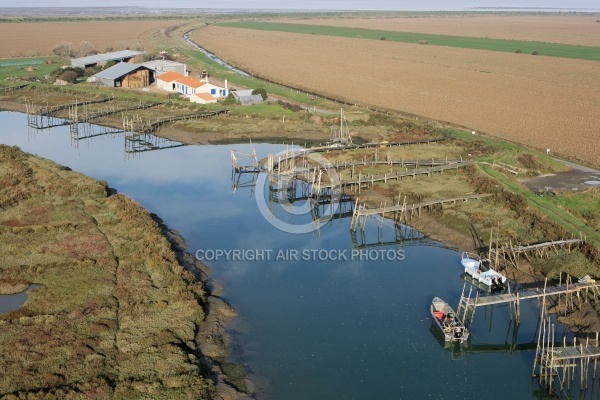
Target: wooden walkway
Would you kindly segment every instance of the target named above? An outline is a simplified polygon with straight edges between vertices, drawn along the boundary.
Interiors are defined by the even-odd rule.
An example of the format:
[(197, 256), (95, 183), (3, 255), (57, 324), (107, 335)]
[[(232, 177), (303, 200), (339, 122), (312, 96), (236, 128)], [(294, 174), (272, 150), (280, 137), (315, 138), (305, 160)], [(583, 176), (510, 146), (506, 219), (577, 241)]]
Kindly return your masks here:
[[(231, 159), (234, 172), (239, 174), (246, 173), (258, 173), (264, 171), (264, 166), (258, 163), (256, 151), (253, 146), (250, 153), (244, 153), (237, 150), (231, 150)], [(248, 164), (241, 164), (241, 162), (245, 162)]]
[(162, 103), (153, 103), (149, 104), (142, 104), (134, 105), (127, 107), (120, 108), (116, 108), (93, 112), (85, 112), (82, 114), (78, 113), (77, 109), (77, 105), (73, 105), (69, 110), (69, 119), (74, 123), (84, 123), (97, 120), (115, 114), (129, 111), (146, 109), (158, 106), (158, 105)]
[[(446, 141), (452, 139), (446, 138), (431, 138), (433, 139), (397, 142), (382, 142), (359, 144), (338, 145), (318, 146), (296, 150), (291, 150), (280, 160), (282, 161), (300, 157), (313, 153), (331, 152), (341, 150), (350, 150), (376, 148), (386, 148), (404, 146), (428, 144), (433, 143)], [(267, 166), (268, 161), (268, 156), (260, 161), (260, 164)]]
[(335, 151), (340, 150), (359, 149), (363, 149), (387, 147), (392, 147), (416, 145), (428, 144), (450, 140), (449, 138), (432, 138), (432, 139), (409, 141), (397, 142), (384, 142), (370, 143), (358, 144), (319, 146), (308, 148), (298, 153), (298, 155), (302, 153), (304, 154), (308, 153), (327, 152)]
[(152, 122), (143, 120), (138, 116), (133, 118), (123, 117), (123, 121), (124, 131), (133, 133), (134, 134), (154, 134), (164, 125), (168, 123), (172, 123), (177, 121), (197, 119), (202, 119), (224, 114), (229, 112), (228, 108), (214, 111), (201, 113), (192, 113), (158, 119)]
[(580, 292), (585, 290), (586, 294), (590, 291), (597, 295), (600, 295), (600, 284), (588, 282), (577, 282), (577, 283), (546, 287), (543, 289), (538, 289), (526, 290), (513, 293), (499, 294), (479, 297), (478, 293), (475, 298), (471, 298), (471, 291), (466, 296), (464, 287), (460, 299), (457, 314), (463, 321), (467, 321), (467, 314), (470, 314), (468, 320), (472, 321), (477, 307), (499, 304), (508, 304), (514, 306), (516, 319), (519, 324), (520, 313), (519, 312), (520, 302), (526, 300), (543, 298), (546, 296), (558, 296), (562, 295), (569, 296), (576, 295), (579, 297)]
[(1, 92), (9, 92), (19, 90), (24, 88), (28, 86), (28, 84), (22, 84), (18, 85), (13, 85), (1, 86), (0, 89)]
[(579, 291), (583, 289), (596, 288), (600, 289), (599, 285), (588, 283), (573, 283), (575, 284), (547, 287), (545, 291), (542, 289), (526, 290), (510, 294), (501, 294), (477, 298), (473, 303), (476, 306), (484, 306), (494, 304), (513, 302), (519, 300), (535, 299), (545, 296), (567, 294), (567, 293)]
[(353, 232), (359, 226), (364, 229), (367, 217), (373, 215), (381, 215), (383, 216), (393, 214), (396, 221), (408, 220), (413, 218), (414, 214), (420, 215), (422, 208), (430, 208), (436, 205), (453, 204), (460, 202), (462, 203), (471, 200), (484, 198), (493, 196), (491, 194), (475, 194), (471, 195), (465, 195), (451, 198), (432, 200), (427, 201), (410, 205), (405, 203), (392, 206), (387, 206), (376, 208), (366, 208), (364, 205), (360, 206), (356, 205), (350, 228)]
[(549, 256), (549, 251), (553, 249), (556, 253), (560, 249), (566, 249), (570, 252), (573, 248), (577, 248), (584, 243), (582, 239), (575, 238), (573, 239), (558, 240), (526, 245), (517, 245), (507, 244), (498, 248), (490, 248), (490, 259), (500, 257), (507, 263), (512, 265), (517, 268), (518, 268), (521, 256), (524, 256), (530, 263), (532, 260), (531, 255), (540, 258)]
[[(417, 168), (391, 173), (363, 176), (361, 174), (356, 178), (344, 179), (340, 179), (339, 185), (342, 187), (356, 187), (360, 194), (360, 188), (364, 185), (371, 186), (376, 182), (382, 182), (387, 183), (388, 180), (399, 180), (403, 178), (410, 177), (414, 178), (420, 175), (426, 175), (428, 176), (436, 172), (441, 172), (453, 169), (458, 169), (470, 165), (470, 162), (465, 161), (454, 164), (442, 165), (424, 168)], [(334, 183), (328, 182), (320, 183), (319, 188), (326, 188), (330, 189), (338, 186)]]
[(102, 103), (107, 102), (113, 100), (112, 98), (103, 98), (99, 99), (93, 99), (85, 101), (77, 101), (77, 100), (73, 103), (66, 104), (53, 106), (36, 106), (28, 100), (26, 103), (26, 109), (28, 114), (34, 114), (46, 117), (55, 117), (58, 112), (63, 110), (67, 110), (73, 107), (82, 106), (92, 104)]
[[(538, 378), (540, 385), (547, 388), (550, 394), (565, 393), (565, 389), (570, 390), (574, 383), (577, 369), (579, 373), (579, 390), (583, 390), (588, 388), (591, 366), (593, 374), (592, 391), (595, 385), (597, 366), (600, 359), (600, 343), (598, 331), (594, 337), (578, 338), (574, 337), (572, 343), (567, 344), (565, 336), (562, 343), (555, 343), (556, 326), (548, 316), (541, 315), (544, 321), (539, 328), (536, 352), (531, 376)], [(546, 310), (542, 309), (543, 315)]]
[(380, 182), (387, 183), (388, 180), (400, 180), (406, 177), (410, 177), (414, 178), (421, 175), (430, 175), (436, 172), (443, 172), (448, 170), (461, 168), (471, 164), (467, 161), (453, 164), (441, 165), (425, 168), (418, 168), (401, 171), (394, 173), (389, 173), (363, 176), (360, 173), (357, 178), (341, 179), (341, 178), (334, 182), (321, 180), (323, 175), (324, 169), (314, 170), (299, 168), (294, 168), (292, 172), (284, 174), (272, 174), (271, 179), (275, 181), (285, 176), (285, 181), (294, 180), (299, 180), (310, 184), (312, 193), (318, 194), (324, 191), (340, 190), (344, 188), (348, 188), (352, 191), (360, 193), (362, 187), (371, 186), (376, 182)]
[(566, 347), (554, 348), (552, 357), (555, 362), (559, 362), (565, 360), (583, 357), (600, 357), (600, 347), (590, 345), (586, 346), (580, 345), (582, 346)]
[(568, 239), (566, 240), (562, 240), (552, 241), (535, 244), (523, 246), (519, 245), (517, 246), (513, 246), (511, 250), (514, 252), (524, 252), (541, 249), (541, 248), (548, 247), (564, 246), (570, 244), (581, 244), (583, 240), (579, 239)]
[(347, 169), (364, 166), (400, 166), (401, 168), (410, 167), (414, 168), (439, 166), (460, 164), (466, 161), (462, 160), (450, 160), (446, 159), (442, 160), (431, 159), (419, 160), (420, 159), (412, 160), (367, 160), (348, 162), (350, 161), (338, 161), (331, 163), (316, 165), (309, 165), (306, 158), (303, 158), (302, 166), (298, 167), (298, 162), (296, 158), (291, 164), (289, 159), (279, 160), (273, 163), (271, 170), (277, 173), (294, 174), (296, 170), (306, 171), (311, 172), (321, 170), (325, 170), (333, 169), (338, 170)]

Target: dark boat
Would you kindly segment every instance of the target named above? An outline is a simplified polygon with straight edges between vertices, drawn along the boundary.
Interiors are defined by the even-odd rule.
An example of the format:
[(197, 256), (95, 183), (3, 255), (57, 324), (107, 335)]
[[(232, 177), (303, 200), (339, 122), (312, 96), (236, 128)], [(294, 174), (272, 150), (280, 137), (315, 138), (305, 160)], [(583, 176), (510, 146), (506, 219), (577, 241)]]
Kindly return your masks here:
[(457, 342), (461, 343), (467, 340), (470, 334), (469, 330), (465, 326), (457, 317), (455, 312), (450, 305), (438, 297), (435, 297), (431, 304), (431, 313), (435, 324), (444, 336), (445, 341), (450, 342)]

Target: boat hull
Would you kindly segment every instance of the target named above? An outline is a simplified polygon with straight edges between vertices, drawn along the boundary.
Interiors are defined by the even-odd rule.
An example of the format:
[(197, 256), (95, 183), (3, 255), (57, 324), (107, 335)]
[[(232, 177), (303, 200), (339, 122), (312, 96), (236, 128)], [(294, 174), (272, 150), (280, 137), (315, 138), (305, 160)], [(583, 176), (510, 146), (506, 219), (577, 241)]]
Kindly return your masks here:
[(457, 317), (453, 309), (444, 301), (437, 297), (432, 302), (430, 309), (434, 324), (447, 342), (455, 342), (462, 343), (468, 339), (470, 334), (469, 330), (464, 325)]

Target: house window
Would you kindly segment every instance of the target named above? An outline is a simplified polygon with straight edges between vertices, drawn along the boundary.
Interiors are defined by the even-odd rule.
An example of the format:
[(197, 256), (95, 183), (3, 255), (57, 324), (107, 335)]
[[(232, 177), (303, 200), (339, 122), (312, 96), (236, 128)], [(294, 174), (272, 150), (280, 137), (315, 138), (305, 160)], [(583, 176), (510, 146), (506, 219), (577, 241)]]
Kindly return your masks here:
[(216, 93), (216, 89), (214, 88), (212, 88), (210, 92), (211, 95), (215, 95)]

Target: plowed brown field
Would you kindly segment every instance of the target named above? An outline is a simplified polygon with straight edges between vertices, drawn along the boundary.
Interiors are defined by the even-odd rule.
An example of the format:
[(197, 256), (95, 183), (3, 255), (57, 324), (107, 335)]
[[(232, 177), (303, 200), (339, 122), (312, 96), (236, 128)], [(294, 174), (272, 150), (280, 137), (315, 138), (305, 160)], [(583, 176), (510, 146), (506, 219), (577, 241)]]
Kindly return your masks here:
[(115, 50), (130, 49), (143, 49), (139, 36), (145, 32), (173, 24), (173, 21), (163, 20), (152, 20), (150, 21), (126, 21), (46, 22), (0, 23), (0, 49), (0, 58), (31, 56), (40, 56), (51, 55), (53, 49), (64, 41), (72, 43), (73, 50), (78, 50), (83, 40), (89, 42), (96, 51), (103, 52), (109, 47)]
[(483, 15), (455, 16), (448, 14), (442, 16), (428, 17), (418, 17), (363, 19), (282, 19), (278, 22), (348, 27), (394, 31), (423, 33), (516, 40), (547, 42), (593, 46), (600, 46), (600, 25), (598, 15), (546, 16)]
[(600, 165), (600, 62), (573, 60), (522, 54), (504, 53), (380, 41), (271, 32), (209, 26), (195, 31), (193, 40), (230, 62), (253, 73), (286, 84), (322, 94), (349, 100), (358, 104), (398, 110), (460, 125), (515, 142), (565, 155)]

